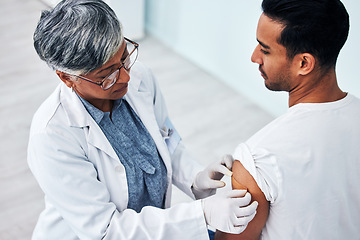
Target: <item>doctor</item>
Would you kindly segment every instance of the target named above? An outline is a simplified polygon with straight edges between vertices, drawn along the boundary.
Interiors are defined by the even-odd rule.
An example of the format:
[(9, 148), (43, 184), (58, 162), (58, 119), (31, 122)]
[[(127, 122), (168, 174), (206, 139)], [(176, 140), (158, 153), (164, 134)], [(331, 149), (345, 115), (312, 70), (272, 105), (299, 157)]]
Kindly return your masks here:
[[(241, 233), (254, 216), (257, 205), (256, 202), (248, 206), (251, 196), (243, 191), (235, 190), (214, 195), (216, 189), (225, 185), (220, 180), (224, 174), (231, 175), (232, 157), (226, 157), (202, 171), (186, 152), (176, 131), (171, 124), (160, 90), (150, 71), (143, 65), (136, 61), (139, 45), (123, 36), (120, 23), (114, 13), (104, 2), (97, 0), (63, 0), (53, 10), (43, 12), (34, 34), (34, 46), (41, 59), (54, 69), (62, 82), (47, 100), (40, 106), (33, 119), (28, 148), (28, 162), (31, 170), (45, 194), (45, 209), (41, 214), (33, 234), (34, 239), (209, 239), (207, 225), (228, 233)], [(199, 200), (170, 207), (172, 183), (190, 196)]]

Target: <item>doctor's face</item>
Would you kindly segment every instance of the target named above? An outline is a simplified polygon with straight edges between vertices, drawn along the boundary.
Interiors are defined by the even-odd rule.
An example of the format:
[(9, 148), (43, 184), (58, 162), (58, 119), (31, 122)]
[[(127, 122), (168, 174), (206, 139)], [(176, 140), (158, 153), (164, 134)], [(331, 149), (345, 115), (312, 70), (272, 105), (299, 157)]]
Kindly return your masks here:
[(291, 72), (291, 60), (288, 59), (286, 52), (286, 48), (277, 41), (280, 37), (281, 33), (283, 29), (283, 25), (279, 23), (274, 21), (268, 17), (266, 15), (262, 14), (259, 20), (257, 30), (257, 38), (258, 44), (255, 49), (252, 55), (251, 60), (253, 62), (259, 64), (259, 70), (261, 74), (265, 81), (265, 85), (269, 90), (278, 91), (290, 91), (292, 87), (291, 80), (292, 77)]
[[(74, 89), (77, 93), (86, 100), (90, 102), (96, 100), (113, 100), (121, 98), (126, 94), (129, 80), (130, 80), (129, 71), (122, 67), (124, 61), (129, 54), (127, 50), (125, 40), (115, 55), (106, 63), (101, 67), (85, 75), (80, 75), (78, 81), (73, 82), (75, 83)], [(98, 82), (102, 82), (103, 80), (111, 75), (115, 76), (116, 82), (108, 89), (104, 90), (104, 84), (101, 86), (93, 83)]]

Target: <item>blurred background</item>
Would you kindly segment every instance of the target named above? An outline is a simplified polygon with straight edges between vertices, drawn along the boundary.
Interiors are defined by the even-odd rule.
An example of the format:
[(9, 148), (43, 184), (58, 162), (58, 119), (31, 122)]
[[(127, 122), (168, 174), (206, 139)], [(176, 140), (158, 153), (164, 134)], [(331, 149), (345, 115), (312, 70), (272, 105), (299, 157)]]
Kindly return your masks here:
[[(222, 1), (188, 0), (107, 0), (108, 4), (113, 7), (123, 25), (126, 36), (140, 43), (139, 60), (151, 68), (160, 83), (161, 89), (166, 100), (170, 116), (186, 145), (196, 159), (205, 166), (221, 157), (224, 153), (232, 153), (236, 146), (245, 140), (270, 121), (287, 110), (287, 94), (270, 92), (264, 86), (256, 64), (251, 63), (250, 56), (256, 45), (256, 32), (257, 20), (261, 13), (261, 0), (226, 0)], [(42, 10), (53, 6), (58, 1), (52, 0), (0, 0), (0, 181), (0, 240), (29, 239), (39, 214), (44, 207), (43, 194), (28, 168), (26, 160), (26, 150), (31, 119), (35, 111), (60, 82), (55, 74), (38, 58), (32, 45), (32, 35)], [(350, 15), (351, 26), (349, 38), (339, 57), (337, 69), (339, 83), (342, 89), (360, 97), (360, 85), (357, 72), (359, 67), (357, 60), (360, 55), (358, 44), (360, 40), (360, 3), (355, 0), (342, 0)], [(173, 205), (190, 199), (174, 188)]]

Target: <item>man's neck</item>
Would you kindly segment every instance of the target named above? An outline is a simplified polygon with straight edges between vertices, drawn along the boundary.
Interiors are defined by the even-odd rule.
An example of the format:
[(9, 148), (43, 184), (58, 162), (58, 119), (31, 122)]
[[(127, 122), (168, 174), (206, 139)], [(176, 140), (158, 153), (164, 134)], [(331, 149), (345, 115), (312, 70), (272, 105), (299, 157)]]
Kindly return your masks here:
[(325, 74), (319, 75), (321, 74), (313, 74), (302, 79), (302, 83), (293, 90), (289, 92), (289, 107), (293, 106), (299, 103), (320, 103), (331, 102), (339, 100), (345, 97), (346, 93), (341, 90), (338, 85), (335, 70), (331, 70)]

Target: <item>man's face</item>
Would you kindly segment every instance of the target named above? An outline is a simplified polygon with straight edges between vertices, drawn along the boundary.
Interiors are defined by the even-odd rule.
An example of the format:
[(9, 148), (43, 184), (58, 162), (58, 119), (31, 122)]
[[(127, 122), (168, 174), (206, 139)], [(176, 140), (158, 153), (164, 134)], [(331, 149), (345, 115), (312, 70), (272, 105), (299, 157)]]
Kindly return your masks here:
[(291, 77), (292, 79), (291, 70), (291, 62), (288, 58), (286, 54), (286, 48), (278, 43), (278, 40), (283, 29), (283, 25), (279, 23), (274, 21), (265, 15), (263, 13), (260, 18), (258, 23), (257, 34), (257, 40), (259, 43), (252, 54), (251, 61), (255, 63), (259, 64), (259, 69), (263, 78), (264, 78), (266, 87), (270, 90), (277, 91), (290, 91), (292, 88)]

